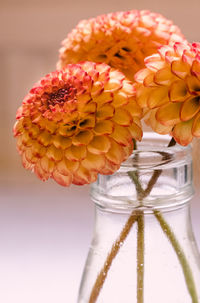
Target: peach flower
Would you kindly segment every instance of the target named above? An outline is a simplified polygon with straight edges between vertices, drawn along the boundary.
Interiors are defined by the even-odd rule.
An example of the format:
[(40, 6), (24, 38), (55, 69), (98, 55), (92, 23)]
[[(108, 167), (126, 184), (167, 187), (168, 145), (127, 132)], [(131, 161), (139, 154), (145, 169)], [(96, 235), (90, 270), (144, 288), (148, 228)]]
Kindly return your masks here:
[(138, 83), (136, 86), (137, 90), (136, 98), (139, 106), (148, 111), (148, 115), (147, 122), (152, 128), (155, 131), (162, 134), (166, 134), (170, 133), (179, 144), (183, 145), (187, 145), (192, 141), (193, 137), (200, 137), (200, 45), (196, 43), (190, 44), (175, 43), (174, 46), (164, 46), (160, 48), (158, 53), (151, 56), (145, 59), (146, 68), (138, 72), (135, 76), (135, 78)]
[(59, 185), (68, 186), (72, 183), (79, 185), (87, 184), (96, 181), (98, 173), (112, 175), (120, 166), (121, 162), (126, 160), (133, 151), (133, 143), (132, 139), (141, 140), (142, 132), (140, 125), (140, 119), (142, 115), (142, 111), (135, 101), (135, 91), (131, 82), (127, 80), (123, 74), (103, 63), (81, 62), (83, 63), (67, 65), (64, 69), (49, 74), (36, 84), (25, 98), (17, 113), (17, 121), (14, 127), (14, 135), (17, 139), (17, 147), (20, 154), (25, 168), (34, 171), (37, 176), (44, 181), (52, 177)]
[(60, 50), (60, 59), (58, 63), (58, 68), (63, 67), (69, 63), (77, 63), (80, 61), (86, 60), (96, 62), (103, 62), (114, 68), (118, 69), (126, 75), (131, 80), (133, 80), (134, 74), (139, 70), (144, 67), (144, 58), (156, 52), (159, 46), (164, 45), (172, 44), (177, 41), (185, 41), (178, 27), (161, 15), (147, 11), (131, 10), (133, 11), (111, 13), (106, 15), (102, 15), (88, 20), (81, 21), (72, 31), (62, 43), (62, 47)]

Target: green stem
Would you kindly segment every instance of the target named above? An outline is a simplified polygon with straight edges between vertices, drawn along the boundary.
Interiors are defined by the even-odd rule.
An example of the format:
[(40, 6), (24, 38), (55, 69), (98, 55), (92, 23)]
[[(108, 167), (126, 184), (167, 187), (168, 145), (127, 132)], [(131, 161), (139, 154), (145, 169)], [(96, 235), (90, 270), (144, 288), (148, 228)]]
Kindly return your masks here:
[(143, 303), (144, 297), (144, 215), (142, 211), (141, 214), (138, 215), (137, 224), (138, 222), (137, 241), (137, 303)]
[(95, 303), (103, 286), (109, 270), (111, 266), (113, 261), (117, 254), (120, 248), (124, 242), (130, 231), (133, 225), (137, 220), (138, 219), (138, 215), (133, 211), (125, 225), (120, 235), (113, 245), (110, 252), (107, 257), (103, 267), (98, 276), (93, 287), (92, 291), (90, 296), (89, 303)]
[[(169, 225), (165, 220), (159, 211), (155, 210), (154, 209), (154, 214), (157, 219), (158, 220), (163, 231), (166, 235), (175, 251), (182, 268), (186, 284), (189, 292), (192, 299), (192, 303), (198, 303), (198, 300), (197, 293), (193, 276), (192, 271), (185, 255), (183, 250), (180, 245), (174, 233)], [(142, 200), (148, 196), (153, 188), (162, 172), (162, 170), (155, 170), (147, 186), (146, 190), (142, 189), (140, 197)], [(142, 187), (140, 183), (139, 178), (132, 178), (133, 181), (138, 189), (142, 188)], [(176, 141), (172, 138), (167, 147), (171, 147), (175, 145)]]
[(183, 250), (180, 245), (174, 233), (171, 229), (169, 225), (164, 219), (160, 212), (156, 210), (154, 210), (154, 214), (159, 222), (162, 229), (168, 238), (175, 251), (182, 268), (187, 287), (191, 297), (193, 303), (199, 303), (198, 299), (194, 280), (191, 268), (190, 267), (186, 257)]
[[(144, 251), (145, 247), (144, 238), (144, 215), (143, 211), (139, 211), (138, 213), (137, 226), (138, 224), (137, 233), (137, 303), (143, 303), (144, 297)], [(138, 171), (136, 170), (137, 171), (128, 172), (129, 177), (130, 177), (135, 184), (137, 194), (137, 198), (140, 204), (141, 207), (142, 205), (142, 200), (144, 195), (144, 191), (140, 183)], [(139, 159), (139, 155), (137, 152), (135, 155), (135, 162), (138, 163)], [(135, 140), (135, 150), (137, 150), (137, 144)]]
[[(143, 194), (142, 199), (146, 198), (149, 195), (157, 181), (162, 172), (162, 170), (154, 170), (153, 174), (149, 182), (145, 191), (143, 191)], [(172, 138), (170, 142), (169, 141), (168, 147), (171, 147), (175, 145), (176, 143), (176, 142), (172, 136)], [(163, 156), (163, 160), (166, 159), (167, 161), (167, 157), (165, 156)], [(136, 181), (139, 182), (139, 181), (140, 180)]]
[(136, 171), (130, 171), (132, 172), (128, 172), (128, 174), (131, 179), (134, 183), (136, 188), (137, 193), (137, 197), (139, 201), (142, 201), (142, 199), (144, 195), (144, 191), (139, 181), (139, 179), (138, 172)]

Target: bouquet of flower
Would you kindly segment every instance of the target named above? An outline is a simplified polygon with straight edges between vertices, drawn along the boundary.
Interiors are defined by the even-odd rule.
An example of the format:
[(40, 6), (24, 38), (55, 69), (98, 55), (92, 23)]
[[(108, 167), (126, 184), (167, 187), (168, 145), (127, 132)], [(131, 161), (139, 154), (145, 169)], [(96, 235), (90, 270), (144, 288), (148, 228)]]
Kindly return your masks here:
[[(169, 134), (172, 138), (168, 146), (179, 144), (185, 146), (189, 144), (194, 137), (200, 137), (200, 44), (196, 43), (190, 44), (184, 37), (177, 26), (162, 16), (148, 11), (138, 11), (134, 10), (127, 12), (117, 12), (82, 21), (77, 26), (67, 37), (62, 44), (57, 70), (47, 75), (35, 84), (23, 101), (17, 112), (14, 134), (17, 140), (17, 148), (22, 160), (23, 166), (32, 171), (43, 181), (52, 178), (59, 184), (63, 186), (88, 184), (96, 181), (99, 174), (110, 175), (117, 171), (122, 163), (128, 158), (137, 147), (137, 141), (141, 141), (143, 136), (143, 121), (159, 134)], [(113, 260), (116, 256), (120, 248), (119, 243), (124, 242), (133, 224), (138, 221), (138, 234), (141, 238), (138, 256), (142, 265), (144, 250), (144, 224), (142, 212), (137, 216), (131, 215), (120, 235), (119, 239), (115, 242), (102, 270), (98, 275), (90, 296), (89, 303), (95, 303), (101, 290)], [(187, 286), (193, 303), (199, 303), (196, 288), (188, 262), (173, 233), (159, 212), (155, 211), (155, 215), (163, 228), (176, 252), (183, 270)], [(163, 171), (157, 171), (152, 177), (146, 190), (142, 189), (137, 173), (129, 175), (136, 187), (140, 201), (148, 196)], [(137, 303), (143, 303), (143, 267), (138, 265)]]

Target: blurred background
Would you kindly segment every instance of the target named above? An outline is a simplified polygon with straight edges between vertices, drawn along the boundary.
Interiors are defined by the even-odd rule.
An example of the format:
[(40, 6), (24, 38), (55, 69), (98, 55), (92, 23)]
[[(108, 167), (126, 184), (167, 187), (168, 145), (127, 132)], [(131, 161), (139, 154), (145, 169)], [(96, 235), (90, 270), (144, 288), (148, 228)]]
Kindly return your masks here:
[[(188, 40), (192, 42), (200, 40), (198, 25), (200, 6), (199, 0), (170, 0), (166, 1), (158, 0), (122, 0), (103, 0), (99, 1), (63, 0), (0, 0), (0, 90), (1, 94), (0, 119), (1, 138), (0, 142), (0, 303), (22, 303), (43, 302), (54, 303), (75, 302), (82, 272), (92, 234), (93, 219), (93, 205), (89, 198), (89, 186), (64, 188), (60, 187), (52, 181), (42, 183), (33, 175), (22, 168), (20, 159), (16, 151), (15, 142), (12, 136), (12, 129), (15, 119), (15, 113), (27, 92), (40, 77), (55, 69), (60, 44), (70, 30), (77, 24), (79, 20), (114, 11), (136, 9), (148, 9), (162, 14), (180, 27)], [(200, 247), (200, 211), (198, 185), (196, 186), (197, 192), (192, 204), (192, 217), (194, 229), (198, 244)]]

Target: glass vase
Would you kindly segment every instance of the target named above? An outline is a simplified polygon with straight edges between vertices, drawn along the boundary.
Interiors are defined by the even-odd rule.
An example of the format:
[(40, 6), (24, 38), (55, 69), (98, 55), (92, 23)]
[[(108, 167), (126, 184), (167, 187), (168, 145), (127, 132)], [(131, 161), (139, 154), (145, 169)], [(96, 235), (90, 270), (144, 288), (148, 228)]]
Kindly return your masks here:
[(79, 292), (78, 303), (188, 303), (200, 303), (200, 258), (193, 234), (190, 216), (190, 201), (193, 195), (192, 178), (192, 165), (191, 148), (178, 145), (167, 147), (170, 137), (147, 133), (142, 141), (129, 159), (121, 165), (120, 169), (114, 174), (110, 176), (100, 175), (97, 182), (92, 185), (91, 196), (95, 204), (95, 224), (93, 238), (86, 263)]

